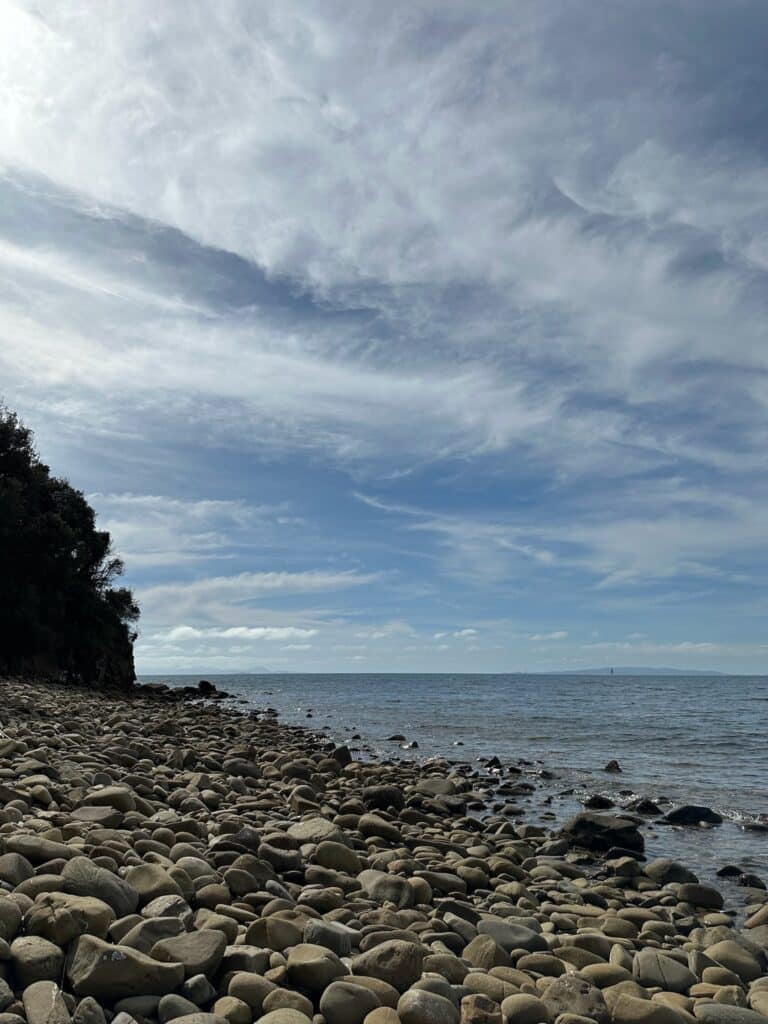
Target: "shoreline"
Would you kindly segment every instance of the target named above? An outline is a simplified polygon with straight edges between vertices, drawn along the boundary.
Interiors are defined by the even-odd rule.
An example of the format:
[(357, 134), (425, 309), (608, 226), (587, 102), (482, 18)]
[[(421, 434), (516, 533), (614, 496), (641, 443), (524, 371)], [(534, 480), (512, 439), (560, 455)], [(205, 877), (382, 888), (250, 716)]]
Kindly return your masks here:
[[(323, 691), (307, 694), (301, 705), (292, 706), (293, 699), (286, 700), (277, 683), (279, 677), (265, 676), (269, 687), (246, 691), (239, 676), (211, 676), (217, 685), (236, 688), (229, 696), (244, 707), (258, 709), (279, 696), (276, 709), (282, 722), (306, 728), (316, 735), (349, 743), (354, 754), (362, 760), (380, 761), (414, 759), (421, 765), (436, 757), (452, 765), (478, 767), (500, 757), (506, 769), (520, 768), (525, 779), (533, 783), (535, 790), (522, 798), (525, 819), (552, 828), (586, 808), (609, 810), (613, 813), (639, 813), (651, 855), (681, 859), (706, 880), (724, 887), (739, 903), (743, 892), (735, 880), (740, 875), (756, 874), (768, 879), (765, 834), (768, 829), (768, 814), (743, 801), (737, 811), (727, 799), (711, 802), (700, 784), (693, 794), (683, 773), (671, 782), (638, 777), (632, 756), (617, 774), (604, 771), (605, 760), (614, 756), (609, 746), (603, 753), (603, 760), (586, 767), (583, 759), (577, 763), (564, 763), (555, 751), (527, 750), (525, 758), (509, 751), (510, 743), (479, 743), (462, 730), (463, 742), (437, 745), (434, 736), (424, 734), (422, 723), (413, 720), (393, 743), (386, 730), (369, 731), (351, 706), (336, 703), (332, 717), (322, 705)], [(717, 830), (717, 843), (709, 843), (701, 830), (668, 823), (664, 817), (680, 805), (704, 804), (724, 817)], [(173, 689), (195, 677), (165, 677), (164, 682)], [(249, 684), (257, 684), (260, 676), (248, 676)]]
[(130, 697), (14, 680), (1, 681), (0, 780), (5, 805), (0, 815), (0, 948), (6, 992), (0, 977), (0, 1024), (101, 1024), (114, 1012), (150, 1024), (199, 1015), (186, 1024), (247, 1024), (264, 1018), (274, 1024), (497, 1024), (575, 1024), (573, 1013), (601, 1024), (672, 1024), (699, 1019), (708, 1024), (746, 1024), (768, 1020), (768, 893), (758, 887), (743, 889), (748, 928), (737, 922), (741, 908), (670, 860), (643, 861), (643, 834), (624, 812), (585, 811), (555, 831), (526, 820), (526, 778), (511, 765), (496, 774), (462, 761), (360, 760), (310, 726), (284, 724), (273, 714), (139, 688)]

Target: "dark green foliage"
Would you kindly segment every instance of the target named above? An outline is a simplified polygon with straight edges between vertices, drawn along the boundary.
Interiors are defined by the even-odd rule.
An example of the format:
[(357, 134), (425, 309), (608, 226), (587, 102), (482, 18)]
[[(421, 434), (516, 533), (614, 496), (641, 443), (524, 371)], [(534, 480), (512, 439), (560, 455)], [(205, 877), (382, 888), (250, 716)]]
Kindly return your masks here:
[(64, 480), (52, 476), (48, 467), (38, 457), (30, 430), (0, 403), (0, 674), (33, 673), (92, 684), (128, 686), (134, 681), (132, 625), (140, 613), (129, 590), (112, 586), (123, 570), (122, 562), (112, 555), (109, 533), (95, 529), (95, 515), (82, 494)]

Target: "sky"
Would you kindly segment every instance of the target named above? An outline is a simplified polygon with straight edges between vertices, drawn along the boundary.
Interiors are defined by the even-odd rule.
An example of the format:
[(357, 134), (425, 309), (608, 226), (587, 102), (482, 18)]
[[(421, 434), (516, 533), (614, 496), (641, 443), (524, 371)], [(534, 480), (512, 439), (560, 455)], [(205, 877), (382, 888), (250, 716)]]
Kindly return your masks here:
[(122, 558), (142, 609), (136, 668), (146, 674), (249, 671), (412, 672), (558, 671), (607, 665), (645, 665), (760, 673), (768, 666), (768, 418), (768, 61), (768, 7), (763, 0), (397, 0), (163, 0), (0, 0), (0, 396), (34, 428), (43, 459), (87, 494)]

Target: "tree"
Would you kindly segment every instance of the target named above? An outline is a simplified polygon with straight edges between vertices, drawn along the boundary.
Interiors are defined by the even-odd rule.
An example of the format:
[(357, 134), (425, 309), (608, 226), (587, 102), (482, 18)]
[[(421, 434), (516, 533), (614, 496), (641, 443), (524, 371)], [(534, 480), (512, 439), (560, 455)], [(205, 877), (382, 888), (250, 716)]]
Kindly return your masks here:
[(83, 495), (63, 479), (52, 476), (49, 469), (39, 458), (31, 431), (0, 402), (0, 674), (31, 673), (92, 684), (130, 686), (135, 678), (133, 663), (134, 624), (140, 613), (130, 589), (114, 586), (123, 571), (123, 562), (112, 553), (110, 533), (96, 529), (95, 514)]

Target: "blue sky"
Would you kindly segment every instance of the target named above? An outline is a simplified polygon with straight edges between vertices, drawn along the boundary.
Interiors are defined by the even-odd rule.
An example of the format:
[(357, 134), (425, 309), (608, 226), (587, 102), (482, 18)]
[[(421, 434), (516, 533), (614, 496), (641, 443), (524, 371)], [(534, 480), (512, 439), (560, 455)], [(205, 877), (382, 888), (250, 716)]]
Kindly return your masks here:
[(123, 557), (143, 610), (137, 660), (139, 671), (537, 671), (634, 664), (761, 672), (766, 668), (768, 379), (768, 107), (768, 8), (762, 0), (563, 0), (372, 2), (238, 0), (145, 2), (0, 0), (0, 395), (34, 427), (45, 459), (87, 493)]

